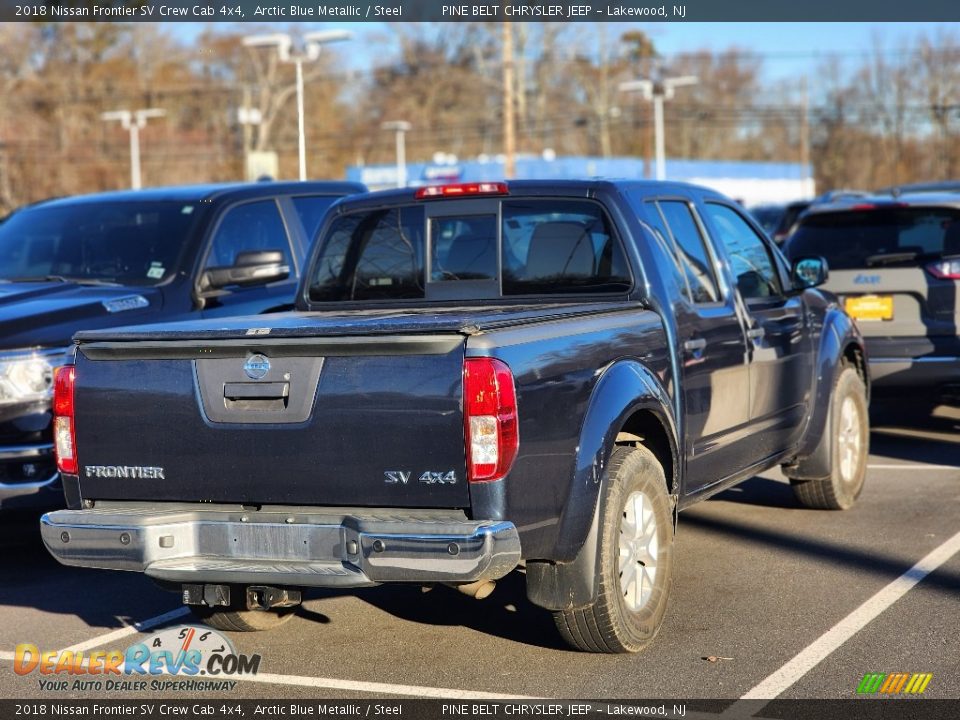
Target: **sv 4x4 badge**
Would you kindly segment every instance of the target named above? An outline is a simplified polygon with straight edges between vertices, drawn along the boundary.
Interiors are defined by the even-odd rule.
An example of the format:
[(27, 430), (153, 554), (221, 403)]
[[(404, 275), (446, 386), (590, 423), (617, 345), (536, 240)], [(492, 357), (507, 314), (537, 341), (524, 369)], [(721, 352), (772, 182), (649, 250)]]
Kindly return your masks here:
[[(443, 472), (426, 471), (421, 474), (418, 481), (424, 484), (454, 484), (458, 481), (454, 470)], [(412, 471), (401, 471), (389, 470), (384, 472), (385, 483), (390, 484), (408, 484), (412, 476)]]

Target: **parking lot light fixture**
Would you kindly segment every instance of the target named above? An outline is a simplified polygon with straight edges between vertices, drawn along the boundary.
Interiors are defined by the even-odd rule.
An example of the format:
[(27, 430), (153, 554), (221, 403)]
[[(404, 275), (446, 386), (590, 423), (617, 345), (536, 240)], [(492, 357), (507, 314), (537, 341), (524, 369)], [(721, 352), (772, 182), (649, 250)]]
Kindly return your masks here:
[(403, 121), (389, 121), (381, 124), (381, 129), (386, 130), (393, 130), (396, 134), (396, 158), (397, 188), (407, 187), (407, 171), (405, 153), (405, 134), (411, 130), (412, 126), (409, 122)]
[(654, 108), (656, 174), (656, 180), (665, 180), (665, 148), (663, 110), (664, 100), (673, 99), (677, 87), (693, 85), (698, 83), (699, 79), (694, 76), (681, 76), (672, 78), (657, 77), (652, 79), (644, 79), (625, 82), (620, 84), (619, 89), (624, 92), (639, 91), (646, 100), (652, 100)]
[(105, 121), (119, 121), (122, 127), (129, 132), (130, 142), (131, 184), (131, 189), (141, 189), (141, 181), (139, 135), (139, 130), (145, 127), (149, 118), (157, 118), (165, 116), (165, 109), (149, 108), (132, 111), (124, 110), (106, 112), (101, 114), (101, 119)]
[(243, 44), (247, 47), (276, 47), (280, 61), (294, 63), (296, 70), (296, 84), (298, 123), (299, 177), (301, 181), (307, 180), (305, 141), (304, 108), (303, 63), (316, 61), (319, 57), (323, 45), (352, 39), (353, 35), (350, 31), (336, 30), (310, 32), (303, 36), (302, 48), (294, 49), (293, 39), (289, 34), (279, 33), (244, 37)]

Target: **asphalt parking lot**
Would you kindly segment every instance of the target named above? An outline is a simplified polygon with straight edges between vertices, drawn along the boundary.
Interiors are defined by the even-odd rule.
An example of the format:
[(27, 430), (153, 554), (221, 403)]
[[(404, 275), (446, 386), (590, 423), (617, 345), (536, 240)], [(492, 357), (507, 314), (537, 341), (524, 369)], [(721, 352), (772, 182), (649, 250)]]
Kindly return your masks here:
[[(500, 583), (491, 597), (479, 602), (444, 587), (425, 593), (418, 587), (374, 588), (354, 594), (330, 592), (313, 595), (291, 622), (271, 633), (231, 635), (239, 651), (263, 656), (259, 674), (216, 698), (535, 697), (562, 698), (852, 698), (866, 672), (933, 673), (925, 698), (960, 698), (960, 513), (960, 412), (941, 413), (912, 426), (874, 426), (868, 483), (857, 507), (845, 513), (802, 510), (778, 472), (757, 477), (681, 514), (672, 602), (661, 634), (645, 653), (635, 656), (597, 656), (565, 650), (548, 614), (526, 602), (519, 572)], [(162, 627), (187, 622), (176, 595), (162, 591), (139, 575), (63, 568), (46, 554), (31, 524), (5, 523), (0, 561), (0, 698), (43, 698), (36, 673), (21, 678), (12, 671), (14, 645), (28, 641), (43, 649), (122, 649)], [(145, 623), (147, 632), (138, 634), (133, 623)], [(101, 692), (97, 699), (130, 695)], [(56, 697), (91, 697), (74, 691)]]

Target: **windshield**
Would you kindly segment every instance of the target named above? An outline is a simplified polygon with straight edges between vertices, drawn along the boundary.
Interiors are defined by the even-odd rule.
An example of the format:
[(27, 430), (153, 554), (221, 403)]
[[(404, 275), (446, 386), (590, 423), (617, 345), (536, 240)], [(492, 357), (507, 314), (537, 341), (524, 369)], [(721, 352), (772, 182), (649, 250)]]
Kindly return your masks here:
[(195, 204), (169, 201), (137, 201), (133, 202), (88, 202), (66, 206), (42, 206), (18, 211), (0, 225), (0, 279), (11, 281), (57, 279), (130, 285), (156, 285), (176, 272), (180, 257), (199, 209)]
[(829, 213), (818, 213), (807, 216), (787, 243), (786, 252), (792, 258), (821, 255), (826, 259), (831, 270), (858, 269), (882, 265), (908, 265), (920, 258), (926, 259), (949, 255), (960, 254), (960, 210), (949, 208), (885, 208)]
[(493, 205), (480, 200), (477, 211), (444, 213), (440, 202), (427, 214), (424, 204), (352, 213), (337, 218), (328, 230), (313, 266), (309, 295), (311, 301), (352, 300), (471, 299), (538, 294), (609, 293), (630, 291), (631, 281), (625, 256), (599, 204), (582, 200), (512, 199)]

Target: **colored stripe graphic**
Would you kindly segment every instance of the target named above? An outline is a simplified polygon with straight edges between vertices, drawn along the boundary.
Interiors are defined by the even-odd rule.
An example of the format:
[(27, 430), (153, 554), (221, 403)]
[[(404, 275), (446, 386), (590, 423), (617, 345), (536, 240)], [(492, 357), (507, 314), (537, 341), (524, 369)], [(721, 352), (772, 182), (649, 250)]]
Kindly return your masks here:
[(891, 673), (879, 691), (882, 693), (891, 694), (897, 694), (901, 691), (909, 676), (907, 673)]
[(890, 695), (903, 693), (912, 694), (922, 694), (926, 689), (932, 679), (932, 673), (867, 673), (863, 677), (856, 690), (857, 694), (870, 694), (881, 693)]
[(922, 694), (926, 689), (932, 678), (932, 673), (920, 673), (918, 674), (913, 674), (905, 690), (905, 692), (913, 694)]
[(857, 693), (862, 694), (870, 694), (875, 693), (879, 690), (881, 685), (886, 678), (886, 674), (882, 673), (866, 673), (857, 689)]

